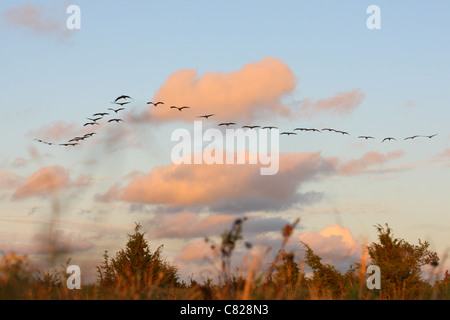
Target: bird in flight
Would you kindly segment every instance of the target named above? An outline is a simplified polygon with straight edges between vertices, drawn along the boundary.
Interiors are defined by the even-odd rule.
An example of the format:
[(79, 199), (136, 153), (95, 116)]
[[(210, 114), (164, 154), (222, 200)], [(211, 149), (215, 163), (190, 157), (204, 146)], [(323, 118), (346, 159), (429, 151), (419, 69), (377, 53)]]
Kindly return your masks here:
[(132, 98), (126, 95), (122, 95), (118, 97), (115, 99), (115, 103), (116, 102), (122, 99), (132, 99)]
[(107, 110), (115, 111), (113, 112), (117, 113), (122, 110), (125, 110), (125, 108), (121, 108), (117, 109), (110, 108)]
[(340, 133), (344, 135), (350, 135), (348, 132), (336, 130), (335, 132)]
[(214, 116), (214, 114), (209, 114), (207, 115), (199, 116), (199, 118), (203, 118), (208, 119), (210, 117)]
[(298, 135), (296, 133), (290, 132), (283, 132), (279, 135), (289, 135), (287, 136), (292, 135)]
[(278, 127), (272, 126), (265, 126), (267, 127), (263, 127), (263, 129), (278, 129)]
[(89, 123), (85, 123), (84, 126), (85, 127), (89, 125), (93, 125), (91, 126), (95, 125), (99, 125), (100, 124), (95, 122), (91, 122)]
[(397, 141), (395, 138), (391, 137), (386, 137), (388, 138), (384, 138), (382, 142), (383, 143), (385, 141), (393, 140)]
[(311, 129), (305, 128), (295, 128), (294, 131), (308, 131)]
[(95, 119), (91, 118), (87, 118), (85, 119), (89, 120), (93, 122), (97, 122), (97, 121), (102, 119), (102, 117), (98, 117), (100, 118), (93, 118)]
[(76, 146), (80, 144), (78, 143), (68, 143), (64, 144), (60, 144), (60, 146)]
[(236, 123), (232, 122), (228, 122), (230, 123), (220, 123), (219, 126), (227, 126), (227, 127), (231, 125), (236, 125)]
[(251, 129), (260, 128), (260, 126), (244, 126), (241, 128), (246, 128)]
[(323, 130), (322, 128), (322, 131), (337, 132), (335, 129), (328, 128), (324, 128)]
[(94, 117), (98, 116), (102, 117), (110, 114), (108, 113), (97, 113), (93, 115)]
[(366, 139), (366, 140), (370, 139), (374, 139), (374, 137), (368, 136), (359, 136), (358, 138), (362, 139)]
[(148, 105), (154, 105), (155, 107), (161, 104), (162, 105), (165, 103), (163, 102), (155, 102), (157, 103), (151, 102), (147, 102)]
[(112, 119), (108, 121), (108, 123), (115, 122), (119, 123), (120, 122), (124, 122), (124, 120), (120, 119)]
[(418, 135), (413, 135), (415, 136), (411, 136), (404, 139), (405, 140), (412, 140), (418, 137), (421, 137)]
[(120, 105), (122, 107), (130, 103), (131, 102), (110, 102), (113, 104)]
[(183, 109), (187, 109), (191, 108), (187, 106), (180, 107), (172, 106), (169, 108), (173, 109), (177, 109), (181, 112)]
[(439, 135), (437, 134), (433, 134), (435, 135), (426, 136), (422, 136), (424, 137), (431, 138), (429, 139), (434, 138), (432, 137)]
[(317, 132), (321, 133), (321, 131), (317, 129), (307, 129), (307, 131), (310, 131)]
[(68, 141), (69, 143), (74, 142), (81, 141), (87, 138), (86, 137), (86, 136), (82, 137), (76, 137)]
[(93, 133), (89, 133), (84, 135), (84, 139), (85, 138), (91, 137), (96, 134), (95, 132)]

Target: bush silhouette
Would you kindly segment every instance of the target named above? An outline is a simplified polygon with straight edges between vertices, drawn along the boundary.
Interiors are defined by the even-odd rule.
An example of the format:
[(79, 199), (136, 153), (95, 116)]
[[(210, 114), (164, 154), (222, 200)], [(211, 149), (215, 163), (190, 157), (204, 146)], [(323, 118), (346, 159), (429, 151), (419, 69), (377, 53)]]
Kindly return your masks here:
[(98, 279), (101, 286), (105, 287), (118, 286), (130, 288), (144, 288), (150, 285), (164, 286), (171, 285), (177, 285), (179, 277), (177, 268), (171, 265), (161, 257), (163, 246), (158, 247), (153, 253), (150, 250), (148, 243), (145, 238), (145, 233), (140, 232), (142, 226), (137, 223), (133, 234), (128, 236), (128, 241), (125, 248), (116, 253), (115, 258), (109, 258), (108, 253), (104, 253), (104, 260), (101, 266), (97, 267)]
[(424, 288), (430, 286), (422, 278), (422, 272), (421, 267), (428, 264), (434, 266), (438, 265), (439, 258), (436, 252), (429, 251), (429, 242), (422, 242), (419, 238), (419, 245), (414, 245), (410, 244), (403, 239), (394, 238), (391, 228), (386, 224), (386, 229), (379, 225), (376, 226), (378, 233), (379, 243), (372, 243), (368, 248), (368, 252), (372, 263), (379, 266), (381, 271), (382, 294), (387, 298), (404, 298), (409, 299), (418, 297)]

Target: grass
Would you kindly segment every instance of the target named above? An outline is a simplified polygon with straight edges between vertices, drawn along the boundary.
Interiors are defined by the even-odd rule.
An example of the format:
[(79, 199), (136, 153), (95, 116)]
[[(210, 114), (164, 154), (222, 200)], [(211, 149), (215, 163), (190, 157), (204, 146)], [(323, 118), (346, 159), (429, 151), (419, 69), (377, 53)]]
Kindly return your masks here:
[[(85, 285), (79, 290), (68, 290), (66, 284), (66, 268), (70, 262), (55, 270), (48, 271), (36, 270), (31, 267), (27, 257), (13, 253), (5, 254), (0, 261), (0, 300), (7, 300), (204, 300), (320, 300), (324, 299), (343, 300), (448, 300), (450, 296), (448, 271), (443, 281), (438, 279), (444, 274), (438, 263), (439, 259), (436, 254), (428, 250), (428, 244), (419, 242), (419, 246), (413, 246), (400, 239), (395, 239), (387, 225), (387, 230), (377, 225), (380, 243), (374, 243), (366, 247), (359, 260), (344, 275), (332, 265), (323, 264), (320, 259), (306, 243), (302, 243), (305, 253), (303, 260), (296, 258), (295, 252), (286, 252), (285, 247), (299, 220), (284, 227), (282, 231), (283, 240), (273, 262), (266, 268), (261, 267), (261, 256), (248, 256), (245, 273), (238, 269), (231, 270), (231, 261), (237, 244), (243, 241), (241, 234), (242, 225), (247, 219), (238, 219), (232, 224), (231, 229), (222, 234), (221, 243), (217, 244), (205, 239), (210, 246), (215, 258), (219, 260), (218, 281), (208, 279), (202, 283), (193, 280), (185, 281), (179, 280), (176, 268), (167, 263), (161, 255), (162, 247), (152, 253), (138, 224), (133, 235), (129, 235), (129, 240), (125, 249), (120, 251), (111, 259), (105, 251), (105, 262), (98, 267), (99, 280), (96, 284)], [(369, 260), (376, 260), (382, 271), (382, 290), (371, 290), (367, 288), (365, 271)], [(427, 263), (433, 266), (435, 282), (431, 284), (423, 279), (419, 268)], [(304, 269), (307, 265), (312, 271), (312, 275), (307, 275)], [(250, 243), (244, 242), (245, 246), (251, 247)]]

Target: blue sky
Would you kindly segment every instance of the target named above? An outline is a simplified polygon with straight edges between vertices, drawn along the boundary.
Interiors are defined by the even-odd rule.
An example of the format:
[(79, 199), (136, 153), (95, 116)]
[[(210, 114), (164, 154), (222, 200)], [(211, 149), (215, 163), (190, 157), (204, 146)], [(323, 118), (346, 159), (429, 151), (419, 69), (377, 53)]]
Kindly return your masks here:
[[(321, 136), (308, 139), (282, 141), (282, 152), (320, 152), (324, 158), (339, 158), (342, 162), (360, 158), (372, 151), (383, 155), (401, 150), (402, 156), (381, 164), (378, 173), (369, 172), (343, 177), (339, 175), (303, 182), (298, 190), (320, 192), (323, 200), (303, 206), (299, 213), (293, 209), (259, 213), (269, 217), (280, 215), (288, 220), (301, 213), (304, 232), (317, 232), (335, 223), (338, 211), (341, 226), (349, 229), (355, 238), (365, 234), (374, 241), (374, 223), (391, 223), (397, 235), (416, 242), (418, 236), (433, 241), (434, 249), (441, 253), (447, 249), (450, 204), (448, 198), (450, 133), (448, 126), (450, 99), (447, 92), (450, 81), (450, 28), (448, 21), (450, 6), (448, 1), (419, 2), (397, 1), (193, 1), (189, 2), (175, 1), (33, 1), (28, 3), (42, 9), (43, 15), (62, 28), (52, 32), (39, 32), (31, 27), (9, 23), (4, 13), (28, 2), (4, 0), (0, 4), (0, 36), (2, 40), (0, 55), (2, 99), (0, 106), (1, 148), (0, 169), (27, 179), (41, 167), (58, 165), (68, 169), (73, 178), (88, 173), (98, 182), (72, 199), (70, 193), (60, 196), (72, 204), (68, 220), (76, 218), (84, 221), (131, 227), (136, 218), (147, 221), (158, 212), (153, 207), (150, 214), (138, 213), (120, 214), (120, 210), (129, 210), (130, 202), (98, 203), (94, 198), (135, 170), (148, 173), (158, 166), (170, 166), (170, 132), (179, 125), (191, 128), (189, 123), (142, 124), (133, 127), (134, 137), (141, 143), (139, 147), (114, 150), (95, 145), (77, 151), (52, 148), (35, 143), (30, 133), (58, 121), (82, 125), (86, 117), (111, 107), (110, 101), (122, 93), (134, 97), (131, 108), (141, 112), (173, 73), (183, 69), (195, 69), (199, 77), (209, 72), (231, 73), (267, 57), (274, 57), (288, 66), (296, 78), (295, 90), (280, 99), (294, 111), (301, 107), (300, 102), (309, 97), (314, 101), (332, 97), (337, 93), (359, 89), (366, 95), (355, 110), (344, 117), (325, 113), (308, 118), (264, 118), (288, 129), (300, 126), (334, 127), (352, 132), (352, 137)], [(50, 208), (49, 198), (35, 197), (20, 202), (11, 200), (6, 190), (0, 201), (3, 215), (37, 220), (26, 228), (15, 222), (3, 223), (9, 234), (3, 241), (11, 245), (23, 229), (30, 238), (37, 231), (32, 227), (45, 221), (46, 211), (27, 216), (32, 207)], [(81, 8), (81, 30), (65, 31), (66, 7), (74, 3)], [(366, 8), (373, 3), (381, 7), (381, 30), (366, 29)], [(377, 137), (396, 136), (400, 142), (390, 144), (373, 141), (363, 144), (354, 136), (368, 134)], [(94, 256), (103, 249), (101, 245), (117, 248), (120, 244), (106, 237), (82, 254)], [(17, 167), (12, 165), (17, 158), (31, 159), (30, 148), (36, 148), (44, 160)], [(177, 255), (180, 239), (154, 239), (168, 244), (168, 254)], [(403, 141), (404, 137), (416, 134), (436, 134), (440, 134), (431, 140)], [(98, 150), (104, 151), (98, 165), (93, 167), (84, 164)], [(113, 212), (107, 219), (98, 212), (103, 210)], [(94, 212), (91, 216), (79, 215), (82, 210)]]

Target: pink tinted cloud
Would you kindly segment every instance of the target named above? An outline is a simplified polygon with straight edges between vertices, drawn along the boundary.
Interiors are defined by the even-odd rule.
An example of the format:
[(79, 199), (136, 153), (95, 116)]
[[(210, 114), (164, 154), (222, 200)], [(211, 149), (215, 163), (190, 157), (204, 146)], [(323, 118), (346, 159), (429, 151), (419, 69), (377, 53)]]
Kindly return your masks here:
[(196, 263), (194, 262), (200, 263), (205, 262), (206, 259), (214, 256), (215, 255), (209, 244), (202, 240), (198, 241), (190, 242), (180, 251), (176, 257), (176, 261), (183, 263)]
[[(176, 214), (158, 214), (147, 222), (151, 238), (173, 238), (186, 239), (200, 237), (209, 237), (220, 236), (224, 231), (229, 229), (233, 222), (240, 217), (239, 215), (225, 214), (216, 214), (201, 215), (197, 213), (192, 213), (185, 212)], [(268, 232), (281, 230), (289, 221), (281, 217), (264, 217), (253, 215), (248, 217), (243, 225), (243, 235), (246, 236)]]
[(26, 3), (17, 7), (9, 9), (3, 12), (1, 16), (7, 26), (12, 27), (20, 28), (26, 31), (30, 31), (37, 34), (46, 35), (68, 35), (65, 24), (64, 14), (61, 16), (52, 15), (49, 9), (32, 3)]
[(76, 136), (83, 136), (87, 131), (78, 124), (74, 122), (68, 123), (64, 121), (56, 121), (35, 130), (30, 130), (27, 135), (35, 139), (40, 139), (44, 140), (48, 142), (54, 142), (59, 143), (66, 142), (72, 138)]
[(32, 239), (32, 243), (19, 243), (7, 246), (8, 251), (18, 252), (25, 254), (57, 254), (81, 252), (86, 251), (94, 247), (94, 244), (88, 239), (83, 237), (79, 234), (73, 233), (68, 233), (58, 229), (52, 236), (45, 234), (35, 234)]
[[(296, 85), (296, 80), (291, 68), (277, 58), (267, 57), (259, 61), (245, 65), (241, 70), (232, 72), (208, 72), (198, 77), (196, 70), (180, 70), (172, 73), (153, 98), (154, 102), (163, 101), (166, 105), (155, 107), (151, 106), (139, 115), (132, 116), (135, 121), (157, 121), (161, 122), (177, 120), (191, 121), (201, 115), (214, 113), (216, 121), (235, 121), (242, 119), (251, 120), (268, 112), (272, 116), (278, 115), (285, 116), (290, 116), (290, 109), (281, 103), (281, 98), (286, 95), (292, 93)], [(175, 109), (169, 109), (173, 105), (180, 107), (185, 106), (192, 107), (181, 112)]]
[(71, 188), (79, 188), (87, 186), (90, 182), (90, 177), (86, 176), (81, 176), (76, 179), (71, 179), (68, 169), (58, 166), (53, 166), (51, 167), (45, 167), (40, 169), (34, 173), (22, 184), (18, 187), (13, 195), (13, 199), (16, 200), (24, 199), (35, 196), (43, 197), (56, 195), (62, 191)]
[(191, 165), (185, 164), (156, 167), (148, 174), (139, 177), (130, 182), (126, 187), (121, 190), (118, 199), (129, 202), (136, 202), (179, 206), (194, 205), (216, 205), (226, 202), (232, 199), (234, 203), (240, 201), (249, 202), (268, 201), (286, 204), (296, 200), (296, 192), (299, 185), (306, 181), (312, 180), (335, 171), (335, 161), (323, 158), (319, 152), (315, 153), (286, 153), (280, 154), (280, 170), (275, 176), (260, 176), (260, 166), (248, 164), (236, 165), (223, 165), (219, 164), (207, 165)]
[(400, 150), (398, 151), (390, 152), (386, 154), (382, 154), (374, 151), (364, 154), (361, 158), (348, 161), (339, 166), (339, 174), (352, 175), (359, 174), (370, 171), (370, 168), (374, 166), (378, 166), (380, 167), (387, 162), (402, 157), (404, 154), (404, 152)]
[(229, 215), (224, 215), (216, 214), (203, 217), (195, 213), (181, 213), (179, 214), (161, 214), (154, 217), (149, 223), (150, 227), (154, 231), (150, 231), (150, 236), (153, 238), (190, 238), (210, 236), (221, 234), (231, 223), (235, 216)]
[(21, 185), (23, 183), (24, 179), (16, 174), (10, 171), (6, 170), (0, 170), (0, 189), (11, 190), (9, 189), (14, 189)]
[(318, 255), (323, 258), (323, 263), (338, 264), (343, 264), (348, 268), (349, 264), (356, 261), (360, 256), (362, 248), (361, 244), (357, 241), (348, 228), (338, 225), (334, 225), (325, 228), (318, 232), (310, 232), (297, 235), (296, 238), (308, 244), (314, 251)]
[(310, 98), (305, 98), (303, 101), (303, 107), (300, 111), (300, 116), (311, 117), (318, 114), (325, 113), (342, 116), (345, 116), (350, 114), (361, 104), (365, 97), (365, 93), (360, 89), (355, 89), (348, 92), (340, 92), (329, 98), (325, 98), (314, 101)]

